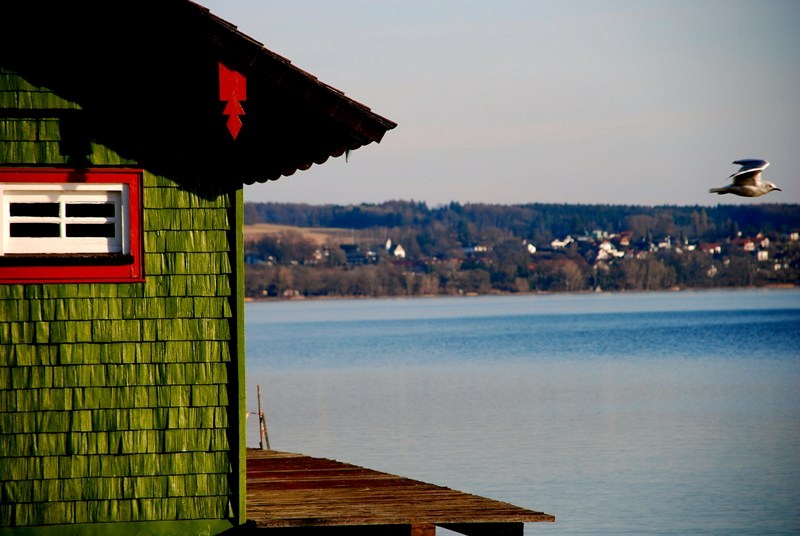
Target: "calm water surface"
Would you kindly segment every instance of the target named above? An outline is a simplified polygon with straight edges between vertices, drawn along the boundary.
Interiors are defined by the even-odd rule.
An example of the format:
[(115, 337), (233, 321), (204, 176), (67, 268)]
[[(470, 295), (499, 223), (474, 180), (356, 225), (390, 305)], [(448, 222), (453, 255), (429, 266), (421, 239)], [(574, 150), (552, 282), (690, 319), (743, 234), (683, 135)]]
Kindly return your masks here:
[[(247, 304), (248, 410), (256, 410), (256, 384), (261, 386), (272, 448), (337, 459), (505, 501), (557, 516), (557, 523), (526, 524), (526, 534), (800, 534), (800, 290), (743, 290), (730, 291), (455, 298), (265, 302)], [(248, 445), (258, 446), (257, 422), (248, 422)]]

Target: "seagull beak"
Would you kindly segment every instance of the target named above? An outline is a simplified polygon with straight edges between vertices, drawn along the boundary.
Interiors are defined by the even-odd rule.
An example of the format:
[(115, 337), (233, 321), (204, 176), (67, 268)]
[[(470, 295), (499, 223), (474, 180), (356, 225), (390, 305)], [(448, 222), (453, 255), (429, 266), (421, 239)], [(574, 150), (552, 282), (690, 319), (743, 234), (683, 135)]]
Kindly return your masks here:
[(775, 187), (774, 190), (779, 191), (783, 191), (779, 188)]

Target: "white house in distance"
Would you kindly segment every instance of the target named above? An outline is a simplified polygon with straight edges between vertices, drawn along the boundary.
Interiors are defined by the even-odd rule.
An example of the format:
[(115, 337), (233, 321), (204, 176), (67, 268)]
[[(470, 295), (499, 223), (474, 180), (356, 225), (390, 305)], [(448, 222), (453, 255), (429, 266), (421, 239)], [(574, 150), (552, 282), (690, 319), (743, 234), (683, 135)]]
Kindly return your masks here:
[(597, 253), (597, 260), (605, 260), (613, 257), (616, 258), (620, 258), (625, 256), (625, 252), (617, 250), (612, 243), (608, 240), (603, 240), (603, 242), (599, 245)]
[(387, 239), (385, 246), (386, 251), (388, 252), (396, 258), (401, 259), (406, 259), (406, 253), (404, 249), (401, 244), (394, 245), (391, 239)]
[(551, 242), (551, 247), (555, 249), (559, 249), (565, 247), (574, 241), (573, 237), (569, 235), (562, 240), (556, 239)]

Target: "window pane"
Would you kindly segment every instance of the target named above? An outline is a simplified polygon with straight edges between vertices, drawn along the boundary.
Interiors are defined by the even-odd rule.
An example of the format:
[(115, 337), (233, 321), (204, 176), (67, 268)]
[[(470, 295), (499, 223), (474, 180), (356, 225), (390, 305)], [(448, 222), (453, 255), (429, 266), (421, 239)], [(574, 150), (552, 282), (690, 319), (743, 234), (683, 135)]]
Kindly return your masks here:
[(60, 235), (59, 223), (10, 223), (10, 237), (59, 237)]
[(107, 224), (66, 224), (66, 231), (67, 237), (77, 237), (86, 238), (90, 237), (107, 238), (111, 238), (115, 237), (115, 223), (109, 223)]
[(16, 203), (10, 203), (9, 216), (32, 217), (59, 217), (59, 203)]
[(66, 206), (66, 217), (115, 217), (115, 205), (112, 203), (68, 203)]

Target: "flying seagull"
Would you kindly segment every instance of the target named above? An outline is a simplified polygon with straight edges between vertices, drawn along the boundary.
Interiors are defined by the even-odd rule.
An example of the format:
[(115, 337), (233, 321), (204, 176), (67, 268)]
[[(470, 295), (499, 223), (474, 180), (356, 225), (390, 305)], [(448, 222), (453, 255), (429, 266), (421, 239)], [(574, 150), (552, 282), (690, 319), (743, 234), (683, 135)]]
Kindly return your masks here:
[(774, 183), (761, 180), (761, 173), (770, 165), (768, 161), (759, 159), (742, 159), (732, 162), (741, 166), (739, 170), (730, 176), (732, 183), (722, 188), (710, 188), (709, 193), (725, 194), (729, 193), (746, 197), (757, 197), (766, 194), (773, 190), (782, 191)]

